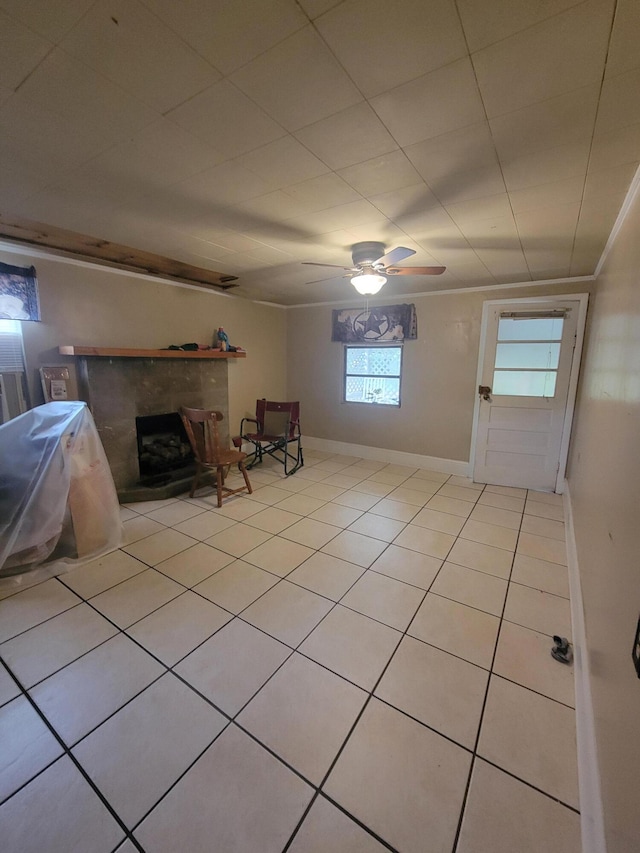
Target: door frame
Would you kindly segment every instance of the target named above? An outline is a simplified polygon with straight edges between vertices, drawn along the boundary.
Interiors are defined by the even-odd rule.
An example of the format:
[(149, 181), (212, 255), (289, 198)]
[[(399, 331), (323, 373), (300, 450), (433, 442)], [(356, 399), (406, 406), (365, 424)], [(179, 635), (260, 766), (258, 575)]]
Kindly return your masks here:
[[(589, 293), (578, 293), (547, 296), (525, 297), (512, 298), (484, 301), (483, 306), (479, 351), (474, 392), (481, 383), (487, 340), (489, 313), (498, 307), (506, 309), (516, 310), (523, 304), (545, 304), (572, 301), (579, 303), (576, 339), (572, 360), (559, 457), (559, 463), (554, 492), (561, 494), (564, 490), (565, 477), (569, 446), (584, 339)], [(480, 407), (480, 397), (476, 392), (475, 399), (469, 463), (469, 477), (473, 477), (475, 465), (476, 447)]]

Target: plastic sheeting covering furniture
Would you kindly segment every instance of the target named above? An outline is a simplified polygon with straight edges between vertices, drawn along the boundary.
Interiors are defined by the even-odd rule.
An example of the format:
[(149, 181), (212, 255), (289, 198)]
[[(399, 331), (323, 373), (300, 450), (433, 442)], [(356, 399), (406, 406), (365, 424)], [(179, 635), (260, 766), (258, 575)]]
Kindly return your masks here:
[(0, 426), (0, 581), (4, 586), (10, 577), (18, 585), (24, 582), (25, 572), (40, 579), (61, 573), (119, 547), (122, 540), (122, 528), (116, 491), (106, 457), (91, 414), (84, 402), (52, 402), (33, 409)]

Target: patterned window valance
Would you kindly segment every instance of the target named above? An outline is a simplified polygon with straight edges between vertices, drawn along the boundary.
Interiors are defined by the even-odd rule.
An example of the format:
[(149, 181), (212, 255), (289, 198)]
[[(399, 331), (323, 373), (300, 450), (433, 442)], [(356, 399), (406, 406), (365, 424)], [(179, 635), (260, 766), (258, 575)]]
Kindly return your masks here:
[(417, 321), (415, 304), (401, 304), (388, 306), (378, 306), (366, 309), (360, 308), (354, 309), (332, 310), (332, 340), (347, 343), (368, 342), (372, 343), (398, 341), (417, 338)]
[(22, 268), (0, 262), (0, 319), (25, 320), (39, 321), (41, 319), (38, 292), (38, 288), (35, 267)]

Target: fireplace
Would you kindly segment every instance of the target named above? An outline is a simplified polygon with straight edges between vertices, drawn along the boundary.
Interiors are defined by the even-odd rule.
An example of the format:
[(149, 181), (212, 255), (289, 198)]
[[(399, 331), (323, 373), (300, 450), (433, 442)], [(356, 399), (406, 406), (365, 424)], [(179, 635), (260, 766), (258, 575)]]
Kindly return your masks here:
[(136, 426), (138, 457), (140, 473), (140, 484), (146, 486), (160, 486), (193, 474), (195, 466), (193, 453), (181, 419), (177, 412), (136, 417)]
[[(77, 355), (80, 397), (89, 404), (108, 460), (121, 503), (162, 499), (187, 492), (192, 483), (194, 466), (157, 471), (155, 462), (141, 471), (139, 461), (140, 440), (137, 425), (141, 419), (150, 418), (150, 434), (166, 438), (167, 425), (152, 420), (170, 413), (174, 424), (181, 406), (218, 410), (223, 414), (221, 440), (227, 444), (239, 425), (229, 423), (228, 389), (228, 359), (245, 357), (245, 353), (221, 353), (216, 356), (196, 353), (140, 350), (105, 350), (93, 348), (60, 347), (61, 355)], [(187, 442), (180, 421), (179, 428), (182, 446)], [(146, 431), (143, 443), (145, 453), (149, 444)], [(176, 455), (171, 450), (166, 456)]]

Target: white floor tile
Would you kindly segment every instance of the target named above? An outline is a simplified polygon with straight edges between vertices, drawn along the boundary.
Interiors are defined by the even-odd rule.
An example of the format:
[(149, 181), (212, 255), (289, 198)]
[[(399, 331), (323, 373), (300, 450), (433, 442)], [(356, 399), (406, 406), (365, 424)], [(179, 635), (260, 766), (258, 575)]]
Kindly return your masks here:
[(80, 598), (60, 583), (55, 577), (31, 588), (18, 593), (0, 601), (0, 643), (45, 621), (81, 603)]
[(288, 580), (334, 601), (338, 601), (358, 579), (365, 572), (364, 568), (324, 553), (316, 552), (288, 576)]
[(323, 797), (319, 796), (311, 808), (289, 849), (289, 853), (326, 853), (326, 851), (341, 851), (353, 853), (384, 853), (387, 849), (357, 824)]
[(350, 531), (343, 531), (322, 548), (322, 552), (332, 555), (365, 568), (370, 566), (386, 547), (386, 543), (379, 540), (374, 540), (360, 534)]
[(257, 566), (283, 578), (315, 553), (314, 549), (294, 541), (290, 541), (279, 536), (275, 536), (244, 555), (244, 561)]
[(442, 564), (442, 560), (391, 544), (371, 566), (371, 570), (425, 590), (429, 589)]
[(464, 526), (460, 534), (461, 538), (488, 545), (494, 547), (502, 548), (514, 552), (518, 538), (518, 534), (517, 530), (497, 525), (469, 519)]
[(413, 617), (424, 597), (424, 591), (381, 574), (370, 571), (364, 574), (344, 597), (341, 602), (345, 606), (403, 632)]
[(310, 549), (318, 549), (334, 538), (341, 532), (341, 528), (308, 518), (304, 518), (282, 532), (281, 537), (308, 547)]
[(0, 645), (0, 655), (18, 678), (25, 688), (29, 688), (38, 682), (118, 633), (118, 629), (87, 605), (80, 604)]
[(242, 611), (278, 582), (278, 578), (271, 573), (266, 572), (241, 560), (236, 560), (206, 580), (194, 587), (194, 591), (234, 614)]
[(133, 827), (151, 808), (198, 756), (207, 748), (229, 721), (172, 674), (168, 672), (72, 749), (74, 755), (128, 827)]
[(109, 588), (146, 570), (149, 566), (121, 550), (116, 550), (104, 556), (72, 570), (61, 576), (65, 585), (68, 586), (82, 598), (88, 599)]
[(441, 559), (445, 559), (456, 540), (454, 536), (425, 528), (410, 523), (394, 540), (395, 545)]
[(267, 592), (243, 612), (242, 617), (251, 624), (293, 648), (297, 647), (333, 606), (333, 602), (303, 588), (283, 580)]
[(425, 507), (411, 520), (414, 525), (457, 536), (464, 525), (464, 520), (458, 516)]
[(489, 674), (486, 670), (411, 637), (405, 637), (401, 643), (375, 691), (374, 695), (472, 751), (477, 736)]
[(0, 753), (0, 802), (4, 800), (56, 759), (63, 753), (63, 749), (42, 720), (25, 696), (19, 696), (0, 708), (0, 742), (2, 746)]
[(453, 485), (448, 482), (439, 489), (437, 495), (474, 503), (478, 500), (479, 494), (478, 490)]
[(0, 666), (0, 707), (20, 694), (20, 689), (4, 667)]
[(342, 493), (341, 495), (333, 499), (332, 503), (364, 511), (369, 510), (379, 502), (381, 498), (377, 496), (351, 490)]
[(257, 529), (241, 523), (238, 523), (206, 540), (208, 544), (222, 551), (238, 558), (243, 556), (249, 551), (271, 538), (271, 534)]
[(520, 529), (522, 518), (521, 512), (516, 512), (487, 505), (478, 503), (470, 515), (470, 520), (506, 527), (517, 531)]
[(515, 556), (511, 581), (527, 586), (545, 591), (569, 599), (569, 584), (567, 567), (555, 563), (551, 563), (517, 553)]
[(309, 518), (318, 521), (342, 528), (346, 528), (362, 516), (362, 511), (331, 502), (326, 504), (314, 512), (310, 514)]
[(445, 563), (438, 575), (431, 588), (431, 592), (479, 609), (496, 616), (501, 616), (507, 589), (507, 582), (501, 579), (482, 572), (458, 566), (452, 563)]
[(567, 566), (567, 561), (566, 546), (564, 541), (549, 538), (522, 532), (519, 537), (517, 549), (518, 553)]
[(279, 533), (296, 522), (300, 520), (301, 516), (275, 507), (270, 507), (260, 511), (246, 519), (245, 523), (249, 525), (273, 534)]
[(559, 635), (571, 639), (572, 635), (570, 604), (568, 600), (540, 590), (512, 583), (509, 589), (504, 615), (505, 619), (548, 635), (548, 636)]
[(448, 561), (464, 567), (473, 569), (505, 579), (509, 578), (514, 557), (512, 552), (466, 539), (457, 539), (448, 556)]
[(148, 570), (92, 598), (90, 603), (107, 618), (123, 629), (131, 625), (168, 601), (184, 592), (184, 587), (153, 569)]
[(549, 654), (554, 643), (549, 636), (509, 622), (505, 620), (502, 624), (493, 671), (500, 676), (572, 707), (575, 705), (574, 668), (557, 661)]
[(564, 542), (565, 540), (565, 526), (563, 521), (542, 518), (534, 515), (524, 515), (522, 525), (522, 531), (528, 533), (553, 539), (557, 539)]
[(0, 807), (0, 820), (3, 826), (3, 853), (68, 853), (73, 850), (89, 850), (93, 853), (110, 853), (124, 837), (124, 832), (69, 758), (64, 756), (37, 777), (33, 781)]
[(196, 506), (183, 501), (175, 501), (162, 508), (147, 513), (146, 517), (158, 522), (166, 526), (174, 526), (202, 513), (202, 508)]
[(350, 525), (348, 529), (351, 531), (386, 542), (391, 542), (399, 535), (406, 526), (404, 522), (371, 513), (365, 513), (357, 520)]
[(579, 815), (575, 812), (478, 758), (475, 763), (458, 846), (457, 853), (477, 853), (481, 850), (493, 853), (537, 853), (554, 850), (564, 853), (578, 853), (582, 850)]
[(232, 618), (231, 614), (193, 592), (187, 591), (153, 612), (130, 627), (127, 633), (169, 668), (184, 657), (218, 630)]
[(203, 541), (220, 532), (233, 526), (236, 522), (233, 518), (229, 518), (219, 514), (212, 510), (204, 512), (200, 510), (199, 514), (174, 526), (176, 530), (196, 540)]
[(441, 596), (429, 593), (426, 597), (407, 630), (410, 635), (488, 670), (492, 663), (500, 622), (498, 618), (492, 615)]
[(478, 754), (499, 767), (570, 806), (578, 808), (578, 796), (576, 752), (575, 717), (573, 709), (496, 676), (492, 676), (481, 731)]
[(39, 684), (30, 691), (33, 699), (65, 742), (70, 746), (103, 721), (163, 673), (164, 668), (126, 636), (118, 635)]
[(175, 672), (230, 717), (235, 716), (291, 654), (291, 649), (241, 620), (234, 619), (186, 658), (175, 668)]
[(390, 498), (383, 498), (371, 508), (372, 514), (384, 517), (398, 521), (407, 522), (411, 521), (416, 515), (420, 511), (418, 507), (408, 503), (389, 499)]
[(186, 587), (193, 587), (233, 561), (234, 557), (216, 549), (203, 541), (156, 565), (158, 571)]
[(368, 694), (301, 655), (293, 654), (239, 715), (238, 722), (286, 762), (314, 784), (320, 784), (365, 702)]
[(427, 501), (426, 507), (437, 511), (452, 514), (463, 518), (467, 518), (473, 510), (475, 504), (468, 501), (457, 499), (436, 494)]
[(126, 546), (127, 553), (151, 567), (196, 544), (196, 540), (170, 528), (165, 528), (158, 532), (154, 533), (145, 538)]
[(395, 849), (410, 853), (424, 853), (426, 838), (432, 851), (452, 851), (471, 759), (468, 752), (396, 710), (373, 698), (364, 712), (324, 787), (327, 794), (357, 819), (369, 827)]
[(401, 634), (395, 630), (345, 607), (339, 605), (329, 613), (300, 646), (299, 651), (324, 666), (366, 690), (371, 691), (401, 639)]
[(177, 850), (194, 851), (223, 850), (227, 853), (280, 853), (312, 798), (313, 789), (243, 732), (231, 724), (135, 831), (135, 835), (145, 849), (160, 853), (173, 853)]

